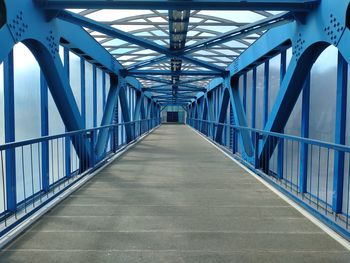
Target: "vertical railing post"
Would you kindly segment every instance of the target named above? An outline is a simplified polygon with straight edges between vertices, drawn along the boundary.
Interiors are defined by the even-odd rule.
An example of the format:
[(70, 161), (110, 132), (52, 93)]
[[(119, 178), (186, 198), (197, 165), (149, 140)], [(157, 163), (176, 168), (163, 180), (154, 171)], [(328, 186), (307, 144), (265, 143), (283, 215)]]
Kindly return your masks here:
[[(336, 101), (336, 116), (335, 139), (335, 144), (345, 144), (346, 136), (346, 124), (347, 102), (347, 98), (348, 66), (347, 62), (339, 51), (338, 56), (337, 86)], [(344, 169), (344, 152), (340, 151), (335, 151), (334, 156), (334, 168), (333, 187), (332, 208), (335, 213), (341, 213), (343, 205), (343, 199)]]
[(113, 126), (112, 129), (112, 134), (111, 138), (112, 148), (113, 153), (117, 152), (116, 151), (116, 142), (117, 144), (116, 139), (116, 126)]
[[(6, 58), (4, 62), (4, 97), (5, 131), (5, 142), (11, 142), (15, 141), (15, 121), (14, 92), (14, 64), (13, 51), (11, 51)], [(15, 149), (8, 149), (5, 152), (6, 161), (5, 159), (6, 183), (6, 207), (7, 211), (15, 212), (17, 207), (16, 194), (16, 164)]]
[(243, 78), (243, 96), (242, 94), (243, 106), (244, 112), (246, 112), (247, 94), (246, 96), (247, 92), (247, 73), (244, 73)]
[(253, 75), (252, 92), (252, 113), (251, 124), (251, 128), (255, 128), (256, 122), (256, 95), (257, 77), (257, 70), (255, 67), (253, 70)]
[(90, 134), (90, 168), (93, 168), (95, 165), (95, 160), (96, 162), (95, 155), (95, 132), (97, 131), (93, 130), (91, 130), (89, 136)]
[(85, 80), (85, 62), (84, 58), (81, 58), (80, 61), (81, 82), (81, 113), (83, 126), (85, 129), (86, 125), (86, 97)]
[(254, 133), (254, 143), (255, 147), (254, 158), (254, 165), (255, 169), (259, 169), (260, 168), (259, 155), (259, 147), (260, 139), (260, 135), (256, 130)]
[(138, 120), (138, 137), (141, 136), (142, 132), (142, 121), (140, 120)]
[(264, 128), (266, 124), (268, 119), (269, 107), (269, 99), (268, 101), (269, 95), (269, 63), (268, 59), (265, 63), (264, 68), (264, 94), (263, 113), (263, 126)]
[(137, 137), (136, 132), (136, 120), (133, 124), (133, 140), (136, 140)]
[(215, 138), (215, 125), (213, 121), (212, 126), (212, 139), (214, 142)]
[[(45, 77), (41, 71), (40, 76), (40, 85), (41, 107), (41, 136), (47, 136), (49, 132), (48, 129), (48, 88), (47, 83)], [(42, 185), (42, 190), (45, 192), (49, 191), (49, 184), (50, 186), (49, 179), (49, 146), (48, 141), (43, 141), (41, 144), (41, 149), (42, 147), (41, 153)]]
[[(71, 175), (71, 149), (70, 151), (71, 146), (71, 142), (69, 136), (65, 136), (65, 173), (66, 177), (70, 177)], [(67, 75), (67, 78), (69, 81), (70, 77), (69, 56), (69, 50), (68, 48), (64, 48), (64, 68)], [(67, 129), (66, 130), (67, 132)]]
[[(278, 143), (277, 165), (277, 178), (281, 179), (283, 178), (284, 162), (284, 140), (282, 139), (280, 139)], [(282, 84), (284, 76), (285, 76), (286, 72), (286, 62), (287, 64), (286, 57), (286, 52), (285, 50), (281, 52), (281, 56), (280, 63), (281, 61), (280, 70), (280, 85)]]
[(231, 127), (232, 131), (232, 152), (234, 155), (237, 151), (237, 148), (236, 143), (237, 145), (236, 138), (236, 131), (234, 127)]
[[(310, 104), (310, 74), (309, 74), (304, 84), (302, 96), (302, 116), (301, 133), (301, 137), (306, 138), (310, 137), (309, 136), (309, 126)], [(300, 164), (299, 187), (299, 192), (301, 193), (305, 193), (307, 188), (307, 183), (308, 155), (308, 144), (304, 143), (301, 143), (300, 152)]]

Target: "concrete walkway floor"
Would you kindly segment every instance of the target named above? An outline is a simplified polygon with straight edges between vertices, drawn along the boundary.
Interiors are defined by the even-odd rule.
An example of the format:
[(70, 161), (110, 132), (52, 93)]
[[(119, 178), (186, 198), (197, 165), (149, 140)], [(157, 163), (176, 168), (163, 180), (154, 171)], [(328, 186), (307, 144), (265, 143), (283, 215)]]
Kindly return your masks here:
[(223, 262), (283, 263), (294, 262), (344, 262), (350, 263), (349, 252), (298, 212), (189, 128), (181, 125), (163, 125), (139, 144), (109, 166), (80, 189), (47, 214), (32, 227), (0, 253), (0, 262), (21, 262), (25, 263), (54, 262), (86, 263), (91, 262), (147, 262), (158, 263), (199, 262), (204, 263)]

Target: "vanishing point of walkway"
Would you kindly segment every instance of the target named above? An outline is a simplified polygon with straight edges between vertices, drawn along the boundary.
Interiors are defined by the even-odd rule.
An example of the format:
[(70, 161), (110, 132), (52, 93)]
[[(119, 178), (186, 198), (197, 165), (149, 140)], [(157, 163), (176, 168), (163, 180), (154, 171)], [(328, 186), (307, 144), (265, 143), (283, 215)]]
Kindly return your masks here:
[(0, 254), (0, 262), (21, 262), (25, 263), (62, 262), (86, 263), (91, 262), (147, 262), (158, 263), (199, 262), (203, 263), (226, 262), (284, 262), (350, 262), (350, 253), (316, 226), (189, 128), (178, 125), (164, 125), (97, 175), (83, 187), (74, 193), (40, 220)]

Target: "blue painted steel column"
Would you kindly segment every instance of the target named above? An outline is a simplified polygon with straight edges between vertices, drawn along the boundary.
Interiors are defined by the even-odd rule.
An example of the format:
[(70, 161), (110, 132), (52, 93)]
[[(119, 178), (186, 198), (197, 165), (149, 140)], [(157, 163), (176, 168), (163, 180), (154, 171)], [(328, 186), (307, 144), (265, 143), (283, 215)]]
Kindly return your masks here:
[(243, 106), (245, 114), (246, 112), (246, 108), (247, 98), (246, 93), (247, 95), (247, 73), (244, 73), (243, 78)]
[(105, 109), (106, 103), (106, 76), (104, 71), (102, 71), (102, 98), (103, 96), (102, 100), (103, 110)]
[[(71, 155), (70, 148), (71, 150), (70, 143), (71, 145), (70, 139), (69, 137), (65, 137), (65, 173), (68, 178), (71, 174)], [(69, 81), (70, 77), (69, 56), (69, 50), (68, 48), (64, 48), (64, 68), (67, 75), (67, 78)], [(67, 127), (66, 130), (67, 132)]]
[(93, 65), (93, 127), (97, 127), (97, 69), (95, 65)]
[[(92, 74), (93, 72), (93, 99), (93, 127), (97, 127), (97, 69), (95, 65), (93, 65)], [(96, 138), (96, 131), (92, 131), (91, 133), (90, 144), (91, 154), (90, 159), (91, 157), (90, 164), (91, 162), (90, 166), (93, 167), (94, 167), (96, 160), (95, 146)]]
[[(277, 165), (277, 176), (280, 180), (281, 179), (283, 178), (284, 162), (284, 141), (283, 139), (279, 141), (278, 146)], [(283, 80), (286, 73), (286, 62), (287, 64), (286, 57), (286, 50), (285, 50), (281, 52), (280, 65), (280, 87), (282, 84)]]
[(266, 61), (264, 67), (264, 93), (263, 110), (263, 126), (265, 127), (266, 124), (268, 119), (269, 103), (268, 99), (269, 95), (269, 61)]
[[(118, 77), (112, 75), (111, 78), (111, 85), (109, 91), (106, 107), (105, 107), (101, 123), (101, 126), (104, 126), (112, 124), (113, 122), (115, 111), (116, 104), (118, 97), (120, 86), (118, 81)], [(97, 157), (98, 158), (102, 159), (103, 158), (107, 148), (109, 139), (110, 132), (110, 128), (106, 128), (99, 131), (98, 138), (96, 143), (95, 150)]]
[(86, 128), (86, 94), (85, 71), (85, 61), (82, 57), (80, 60), (81, 84), (81, 112), (82, 120), (84, 128)]
[(256, 93), (257, 75), (257, 70), (255, 67), (253, 70), (252, 93), (252, 112), (251, 127), (254, 128), (255, 128), (256, 120)]
[[(48, 111), (48, 88), (46, 80), (44, 75), (41, 71), (40, 76), (40, 85), (41, 107), (41, 136), (45, 136), (49, 135)], [(49, 148), (48, 141), (44, 141), (41, 145), (42, 149), (41, 155), (42, 161), (42, 190), (46, 192), (49, 191), (50, 182), (49, 181)]]
[[(301, 133), (301, 137), (306, 138), (310, 137), (309, 136), (309, 125), (310, 105), (310, 72), (306, 79), (304, 84), (302, 96), (302, 108)], [(300, 163), (299, 186), (299, 192), (301, 193), (305, 193), (307, 189), (307, 179), (308, 157), (308, 144), (301, 143), (300, 150)]]
[[(15, 119), (14, 96), (14, 65), (13, 52), (12, 50), (4, 61), (4, 111), (5, 117), (5, 142), (11, 142), (15, 141)], [(6, 161), (5, 160), (6, 168), (6, 210), (8, 211), (15, 212), (17, 203), (16, 198), (16, 164), (15, 149), (10, 149), (5, 151)], [(4, 163), (1, 164), (4, 165)]]
[[(338, 60), (337, 83), (336, 106), (336, 116), (335, 139), (335, 144), (345, 144), (346, 136), (346, 124), (347, 102), (347, 93), (348, 71), (348, 65), (344, 57), (338, 52)], [(333, 185), (332, 208), (335, 213), (341, 213), (343, 204), (343, 194), (344, 172), (344, 152), (339, 151), (335, 151), (334, 160), (334, 170)]]

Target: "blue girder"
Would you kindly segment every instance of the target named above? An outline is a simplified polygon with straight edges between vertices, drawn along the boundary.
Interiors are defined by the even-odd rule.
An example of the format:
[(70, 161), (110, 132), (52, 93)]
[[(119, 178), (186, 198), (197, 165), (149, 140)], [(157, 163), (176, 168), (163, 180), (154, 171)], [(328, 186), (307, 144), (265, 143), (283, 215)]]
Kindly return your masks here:
[(87, 0), (34, 0), (44, 8), (57, 9), (77, 8), (82, 9), (109, 9), (107, 8), (116, 9), (145, 9), (166, 10), (171, 9), (182, 10), (190, 8), (193, 10), (281, 10), (304, 11), (308, 11), (316, 6), (321, 1), (317, 0), (253, 0), (192, 0), (189, 7), (189, 1), (183, 0), (172, 1), (162, 0), (97, 0), (93, 1)]
[[(57, 17), (63, 20), (83, 26), (105, 34), (109, 36), (123, 40), (127, 42), (132, 43), (138, 45), (147, 49), (153, 50), (162, 54), (169, 58), (176, 57), (173, 52), (169, 49), (165, 47), (153, 42), (146, 39), (135, 36), (129, 33), (125, 32), (104, 24), (95, 21), (86, 17), (67, 11), (61, 11), (57, 13)], [(223, 69), (213, 64), (213, 65), (199, 60), (190, 56), (182, 55), (180, 57), (189, 62), (211, 70), (223, 71)]]

